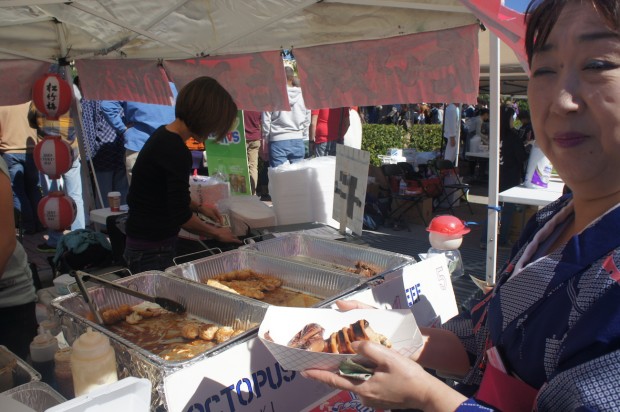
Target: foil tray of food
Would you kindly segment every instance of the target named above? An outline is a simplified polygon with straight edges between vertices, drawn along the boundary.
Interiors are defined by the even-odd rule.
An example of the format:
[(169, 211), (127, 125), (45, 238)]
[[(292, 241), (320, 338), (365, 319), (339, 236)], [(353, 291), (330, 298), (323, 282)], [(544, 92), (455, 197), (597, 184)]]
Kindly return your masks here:
[(226, 291), (232, 294), (250, 297), (271, 305), (291, 307), (319, 307), (331, 304), (334, 300), (355, 290), (364, 284), (364, 280), (358, 276), (303, 263), (262, 254), (249, 250), (237, 249), (168, 268), (165, 272), (172, 276), (184, 278)]
[(41, 380), (41, 375), (33, 368), (11, 351), (5, 346), (0, 345), (0, 392), (6, 391), (18, 386), (32, 382)]
[(260, 253), (315, 265), (326, 267), (330, 269), (355, 274), (364, 278), (368, 281), (395, 271), (415, 262), (413, 257), (349, 243), (322, 238), (300, 233), (292, 233), (287, 235), (247, 245), (241, 248), (256, 251)]
[(98, 324), (88, 305), (79, 293), (62, 296), (52, 301), (52, 305), (60, 317), (64, 335), (70, 344), (90, 326), (108, 336), (115, 351), (120, 378), (131, 376), (146, 378), (152, 382), (154, 390), (152, 400), (153, 407), (164, 403), (163, 380), (165, 376), (207, 357), (216, 355), (231, 346), (254, 337), (269, 305), (256, 300), (237, 296), (184, 279), (168, 276), (159, 271), (148, 271), (117, 280), (116, 283), (145, 294), (171, 299), (184, 305), (187, 311), (182, 314), (169, 312), (158, 306), (117, 290), (104, 287), (95, 287), (88, 290), (91, 299), (100, 313), (105, 324)]
[(6, 396), (18, 402), (35, 411), (43, 411), (66, 402), (66, 399), (49, 385), (43, 382), (37, 381), (31, 382), (17, 386), (7, 391), (2, 392), (2, 396)]

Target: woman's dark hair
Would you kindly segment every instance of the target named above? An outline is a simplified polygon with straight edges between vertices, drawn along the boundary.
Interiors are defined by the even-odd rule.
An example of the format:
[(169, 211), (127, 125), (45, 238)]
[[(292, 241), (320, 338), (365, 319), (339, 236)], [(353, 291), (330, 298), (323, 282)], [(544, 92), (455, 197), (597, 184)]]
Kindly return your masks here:
[(175, 108), (175, 116), (184, 122), (190, 131), (197, 137), (205, 138), (210, 134), (214, 134), (220, 141), (228, 133), (236, 118), (238, 109), (230, 94), (213, 78), (203, 76), (193, 80), (183, 87), (177, 96)]
[(609, 28), (613, 31), (618, 32), (620, 25), (620, 3), (616, 0), (532, 0), (528, 6), (526, 13), (526, 26), (525, 47), (529, 65), (531, 66), (533, 54), (545, 44), (549, 35), (556, 23), (559, 15), (565, 6), (572, 2), (590, 2), (606, 22)]

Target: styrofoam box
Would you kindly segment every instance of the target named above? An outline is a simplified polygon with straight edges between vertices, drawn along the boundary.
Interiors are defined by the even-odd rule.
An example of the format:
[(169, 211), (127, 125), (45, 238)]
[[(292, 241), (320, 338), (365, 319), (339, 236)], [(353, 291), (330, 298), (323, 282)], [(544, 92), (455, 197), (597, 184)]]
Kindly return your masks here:
[(114, 383), (97, 388), (87, 394), (78, 397), (46, 410), (46, 412), (81, 412), (87, 410), (90, 412), (107, 412), (111, 411), (134, 412), (147, 412), (150, 410), (151, 388), (151, 384), (149, 380), (135, 377), (128, 377)]

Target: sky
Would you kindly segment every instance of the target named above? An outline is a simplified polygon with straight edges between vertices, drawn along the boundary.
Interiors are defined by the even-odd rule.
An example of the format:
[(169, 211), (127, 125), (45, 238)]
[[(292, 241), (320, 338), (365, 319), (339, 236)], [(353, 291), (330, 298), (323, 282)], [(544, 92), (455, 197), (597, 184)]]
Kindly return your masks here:
[(529, 0), (504, 0), (504, 5), (513, 9), (520, 12), (524, 12), (526, 8), (529, 3)]

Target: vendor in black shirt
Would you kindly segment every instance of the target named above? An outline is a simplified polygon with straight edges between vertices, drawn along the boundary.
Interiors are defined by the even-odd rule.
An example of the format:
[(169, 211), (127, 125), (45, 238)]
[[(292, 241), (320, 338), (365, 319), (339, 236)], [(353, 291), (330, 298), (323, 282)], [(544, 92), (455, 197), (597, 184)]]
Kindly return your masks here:
[(129, 212), (126, 229), (127, 236), (124, 257), (130, 270), (135, 273), (151, 270), (162, 270), (173, 265), (179, 228), (195, 234), (208, 236), (222, 242), (241, 243), (229, 229), (206, 223), (193, 212), (199, 212), (219, 222), (223, 219), (215, 207), (200, 206), (191, 200), (187, 170), (192, 166), (192, 156), (185, 143), (190, 136), (203, 143), (211, 133), (222, 139), (230, 130), (237, 118), (237, 107), (229, 93), (214, 78), (200, 77), (187, 84), (177, 96), (174, 121), (157, 129), (144, 145), (133, 168), (132, 180), (128, 195)]

